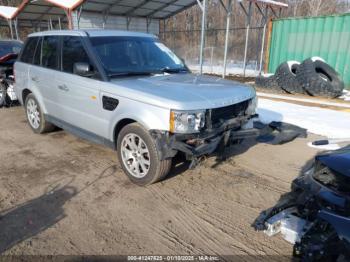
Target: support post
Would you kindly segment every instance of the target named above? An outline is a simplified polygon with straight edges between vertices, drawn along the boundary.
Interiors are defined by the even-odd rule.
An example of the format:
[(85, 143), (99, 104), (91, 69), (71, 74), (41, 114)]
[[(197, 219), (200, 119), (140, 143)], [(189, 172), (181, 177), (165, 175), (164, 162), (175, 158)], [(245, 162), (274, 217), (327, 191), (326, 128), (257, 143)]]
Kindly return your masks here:
[(251, 19), (252, 7), (252, 2), (249, 2), (249, 6), (247, 18), (247, 22), (245, 45), (244, 59), (243, 70), (243, 75), (246, 76), (247, 57), (248, 47), (249, 36), (250, 28)]
[(62, 30), (61, 20), (59, 16), (58, 18), (59, 30)]
[(77, 29), (80, 29), (80, 21), (82, 10), (82, 6), (80, 6), (78, 10), (76, 12), (77, 25)]
[(131, 18), (129, 17), (126, 18), (127, 25), (126, 23), (127, 27), (127, 31), (129, 31), (129, 27), (131, 22)]
[(10, 19), (8, 20), (10, 31), (11, 39), (13, 39), (14, 38), (12, 24), (12, 20)]
[(103, 28), (104, 30), (105, 28), (107, 23), (109, 12), (109, 10), (106, 10), (103, 14), (103, 26), (102, 24)]
[[(232, 0), (229, 0), (228, 7), (229, 8), (225, 8), (226, 12), (226, 30), (225, 41), (224, 58), (224, 66), (223, 73), (222, 77), (225, 78), (226, 74), (227, 62), (228, 42), (229, 38), (229, 33), (230, 23), (232, 12)], [(221, 0), (221, 2), (223, 6), (223, 2)]]
[(18, 19), (16, 18), (14, 22), (14, 26), (15, 30), (16, 39), (19, 40), (18, 27), (17, 29), (18, 25)]
[(264, 54), (265, 40), (266, 36), (266, 32), (268, 20), (268, 7), (266, 6), (264, 17), (264, 26), (263, 30), (262, 43), (260, 57), (259, 71), (259, 75), (261, 75), (262, 69), (263, 58)]
[(207, 0), (203, 0), (202, 4), (197, 0), (198, 3), (202, 11), (202, 19), (201, 32), (201, 36), (200, 53), (200, 74), (203, 74), (203, 61), (204, 51), (205, 37), (206, 19), (206, 8)]
[(147, 17), (146, 20), (146, 30), (148, 34), (149, 32), (149, 28), (152, 21), (151, 18)]

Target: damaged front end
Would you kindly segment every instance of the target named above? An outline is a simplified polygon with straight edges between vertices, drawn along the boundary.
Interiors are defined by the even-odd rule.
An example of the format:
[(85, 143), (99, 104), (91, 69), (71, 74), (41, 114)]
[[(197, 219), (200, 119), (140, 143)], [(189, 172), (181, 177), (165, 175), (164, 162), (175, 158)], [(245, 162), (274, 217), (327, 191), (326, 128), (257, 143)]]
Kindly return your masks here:
[[(192, 118), (186, 115), (186, 112), (176, 111), (171, 111), (170, 123), (171, 131), (153, 130), (150, 131), (151, 136), (155, 139), (158, 151), (161, 159), (172, 158), (179, 152), (184, 153), (187, 160), (192, 161), (192, 166), (194, 166), (202, 156), (211, 154), (219, 148), (224, 148), (233, 141), (249, 136), (257, 136), (257, 130), (253, 129), (247, 130), (243, 127), (250, 121), (258, 115), (254, 115), (256, 104), (256, 97), (239, 103), (223, 107), (210, 109), (196, 113), (190, 112)], [(192, 129), (186, 127), (191, 123)], [(189, 119), (191, 120), (189, 123), (185, 122)]]
[(300, 257), (305, 261), (335, 261), (341, 257), (346, 261), (350, 261), (350, 147), (339, 150), (322, 154), (317, 156), (313, 165), (309, 170), (292, 182), (292, 191), (282, 197), (276, 206), (263, 212), (252, 225), (258, 230), (263, 230), (267, 235), (271, 236), (281, 233), (285, 240), (294, 244), (294, 255)]

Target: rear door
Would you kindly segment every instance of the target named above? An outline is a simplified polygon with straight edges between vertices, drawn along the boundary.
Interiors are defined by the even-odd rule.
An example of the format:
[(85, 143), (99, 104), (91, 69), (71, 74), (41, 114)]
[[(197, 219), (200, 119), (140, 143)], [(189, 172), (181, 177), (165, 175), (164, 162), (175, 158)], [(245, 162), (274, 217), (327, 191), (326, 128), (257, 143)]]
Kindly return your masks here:
[[(23, 90), (29, 87), (28, 84), (29, 69), (33, 61), (34, 54), (37, 47), (39, 37), (30, 37), (26, 42), (26, 43), (23, 50), (19, 60), (15, 63), (14, 70), (16, 79), (15, 80), (15, 89), (17, 96), (17, 97), (22, 98), (21, 94)], [(20, 101), (24, 104), (25, 101)]]
[(91, 77), (85, 77), (74, 74), (73, 69), (75, 63), (88, 63), (93, 67), (93, 63), (90, 59), (81, 36), (62, 36), (61, 43), (61, 71), (56, 74), (56, 90), (58, 90), (58, 104), (60, 105), (61, 119), (72, 126), (77, 127), (83, 132), (87, 132), (89, 135), (107, 138), (108, 136), (108, 121), (103, 117), (102, 104), (100, 100), (100, 86), (102, 82), (100, 81), (98, 73)]
[(34, 89), (38, 89), (44, 104), (46, 110), (46, 114), (54, 116), (58, 116), (58, 109), (56, 93), (56, 83), (55, 85), (56, 74), (59, 68), (59, 36), (45, 36), (40, 38), (40, 40), (36, 49), (32, 66), (30, 67), (29, 80), (29, 85)]

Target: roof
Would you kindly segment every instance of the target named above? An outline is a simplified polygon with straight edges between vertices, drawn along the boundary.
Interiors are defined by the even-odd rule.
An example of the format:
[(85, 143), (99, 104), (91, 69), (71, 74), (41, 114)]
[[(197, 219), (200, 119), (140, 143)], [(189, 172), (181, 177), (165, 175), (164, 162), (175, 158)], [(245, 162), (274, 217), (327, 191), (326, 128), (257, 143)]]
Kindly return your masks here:
[(54, 30), (38, 32), (30, 34), (29, 37), (41, 36), (54, 35), (67, 35), (84, 36), (88, 35), (93, 37), (98, 36), (124, 36), (137, 37), (141, 37), (156, 38), (156, 36), (151, 34), (127, 31), (117, 30), (101, 30), (89, 29), (87, 30)]
[(159, 19), (163, 19), (168, 18), (176, 14), (197, 4), (197, 0), (86, 0), (82, 6), (84, 11), (99, 12), (106, 12), (111, 15), (115, 15), (135, 17), (145, 17)]
[(17, 9), (16, 7), (4, 6), (0, 6), (0, 15), (6, 19), (11, 19), (14, 15), (16, 13)]
[[(83, 12), (103, 14), (107, 16), (112, 15), (128, 17), (137, 17), (157, 19), (166, 19), (197, 4), (197, 0), (22, 0), (22, 3), (18, 7), (0, 6), (0, 16), (6, 19), (12, 19), (17, 18), (22, 22), (28, 22), (29, 27), (34, 25), (29, 23), (39, 24), (41, 21), (56, 20), (61, 19), (63, 23), (66, 19), (65, 11), (71, 10), (70, 11), (76, 10), (80, 7)], [(245, 0), (248, 1), (258, 3), (262, 3), (270, 6), (285, 7), (289, 5), (272, 0)]]

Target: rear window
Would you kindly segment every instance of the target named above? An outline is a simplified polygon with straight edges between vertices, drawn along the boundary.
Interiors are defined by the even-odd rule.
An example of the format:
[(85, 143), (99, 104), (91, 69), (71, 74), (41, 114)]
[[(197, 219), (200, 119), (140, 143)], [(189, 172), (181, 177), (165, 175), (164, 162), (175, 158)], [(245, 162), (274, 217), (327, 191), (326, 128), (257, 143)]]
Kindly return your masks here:
[(39, 38), (39, 41), (38, 41), (33, 60), (33, 64), (36, 65), (40, 66), (41, 62), (41, 50), (42, 42), (42, 38)]
[(22, 55), (20, 60), (23, 62), (27, 63), (31, 63), (33, 62), (33, 58), (35, 51), (38, 39), (37, 37), (32, 37), (28, 39), (26, 44), (23, 50)]
[(52, 69), (57, 69), (58, 67), (58, 49), (59, 37), (57, 36), (45, 36), (43, 39), (42, 47), (41, 64), (44, 67)]

